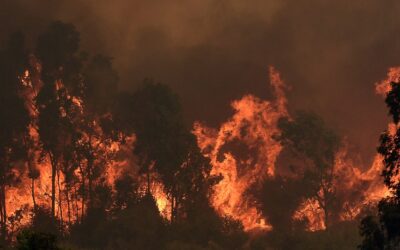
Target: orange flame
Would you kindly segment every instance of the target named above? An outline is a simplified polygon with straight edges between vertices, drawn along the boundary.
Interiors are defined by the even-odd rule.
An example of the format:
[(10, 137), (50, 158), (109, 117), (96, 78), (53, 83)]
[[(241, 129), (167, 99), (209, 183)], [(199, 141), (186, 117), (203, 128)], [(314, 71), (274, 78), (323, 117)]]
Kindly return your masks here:
[(384, 96), (391, 90), (391, 83), (394, 82), (399, 82), (400, 78), (400, 67), (393, 67), (389, 68), (386, 79), (383, 80), (375, 84), (375, 89), (377, 94)]
[[(276, 98), (275, 102), (264, 101), (252, 95), (247, 95), (231, 104), (235, 112), (231, 118), (220, 126), (218, 130), (209, 128), (198, 122), (194, 123), (194, 129), (193, 133), (197, 136), (198, 144), (205, 156), (211, 158), (212, 169), (211, 174), (216, 175), (220, 175), (224, 178), (215, 186), (214, 193), (211, 198), (211, 202), (214, 207), (220, 214), (230, 216), (241, 221), (246, 230), (257, 228), (267, 229), (271, 227), (262, 216), (261, 214), (246, 196), (245, 193), (251, 185), (258, 182), (268, 176), (274, 176), (275, 162), (283, 146), (271, 137), (278, 132), (277, 123), (280, 118), (287, 115), (286, 105), (287, 101), (284, 94), (284, 90), (285, 86), (278, 72), (272, 67), (270, 67), (270, 79)], [(229, 148), (237, 142), (241, 142), (250, 153), (241, 158), (235, 155)], [(239, 152), (239, 154), (246, 154), (246, 152)]]

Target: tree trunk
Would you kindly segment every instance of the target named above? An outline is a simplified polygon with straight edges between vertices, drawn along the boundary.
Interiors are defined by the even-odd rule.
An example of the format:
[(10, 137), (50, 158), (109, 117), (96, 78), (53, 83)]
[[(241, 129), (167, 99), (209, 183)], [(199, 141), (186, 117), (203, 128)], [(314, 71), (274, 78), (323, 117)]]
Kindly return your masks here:
[(92, 202), (93, 193), (92, 188), (92, 177), (93, 179), (92, 173), (93, 161), (91, 158), (88, 162), (88, 200), (89, 204), (88, 207), (92, 207), (93, 203)]
[(55, 218), (55, 198), (56, 192), (55, 194), (56, 187), (55, 183), (56, 179), (56, 161), (51, 153), (49, 153), (51, 164), (52, 171), (51, 182), (51, 213), (54, 218)]
[(150, 194), (151, 194), (151, 189), (150, 174), (150, 170), (148, 167), (147, 172), (147, 193)]
[(79, 217), (79, 212), (78, 199), (79, 195), (78, 197), (78, 192), (76, 186), (74, 186), (75, 202), (72, 204), (75, 204), (74, 208), (75, 206), (76, 219), (77, 221), (82, 220)]
[(84, 173), (82, 168), (80, 165), (80, 169), (82, 178), (82, 193), (81, 214), (81, 221), (82, 221), (84, 216), (85, 202), (86, 201), (85, 198), (86, 194), (85, 187), (86, 189), (85, 184), (85, 173)]
[(70, 204), (69, 193), (70, 189), (69, 191), (69, 187), (67, 184), (65, 191), (66, 198), (67, 204), (67, 211), (68, 221), (68, 225), (71, 225), (71, 213), (70, 209), (71, 211)]
[(35, 189), (35, 185), (34, 182), (35, 184), (35, 180), (33, 177), (31, 180), (31, 188), (32, 198), (34, 211), (36, 210), (36, 206), (35, 193), (34, 194)]
[(1, 201), (1, 238), (4, 243), (6, 241), (7, 231), (7, 227), (6, 222), (7, 222), (6, 203), (5, 187), (4, 182), (1, 186), (1, 195), (0, 193)]
[(58, 194), (58, 205), (60, 221), (60, 222), (61, 227), (63, 222), (63, 218), (62, 201), (62, 195), (60, 181), (60, 171), (57, 171), (57, 178)]

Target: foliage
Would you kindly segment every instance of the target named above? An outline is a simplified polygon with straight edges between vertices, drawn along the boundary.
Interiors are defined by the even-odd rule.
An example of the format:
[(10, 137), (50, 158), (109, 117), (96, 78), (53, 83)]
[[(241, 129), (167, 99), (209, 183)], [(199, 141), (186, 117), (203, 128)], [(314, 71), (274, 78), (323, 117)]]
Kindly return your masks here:
[(311, 187), (307, 187), (307, 183), (304, 182), (302, 178), (298, 179), (290, 178), (278, 175), (274, 177), (266, 179), (262, 184), (261, 188), (255, 188), (252, 192), (258, 202), (259, 206), (269, 222), (273, 226), (273, 230), (278, 232), (285, 233), (291, 230), (299, 223), (293, 220), (293, 214), (298, 208), (301, 202), (309, 195)]
[(11, 186), (16, 184), (18, 180), (14, 170), (19, 167), (18, 161), (25, 160), (27, 155), (26, 150), (27, 150), (21, 142), (28, 132), (28, 126), (30, 118), (21, 95), (22, 86), (19, 80), (18, 76), (22, 75), (27, 64), (26, 57), (27, 53), (24, 44), (24, 37), (19, 33), (11, 36), (6, 48), (0, 50), (0, 86), (2, 90), (0, 93), (0, 181), (0, 214), (1, 240), (5, 242), (7, 231), (6, 225), (7, 221), (6, 200), (6, 186)]
[(24, 230), (20, 232), (20, 233), (17, 237), (17, 244), (16, 248), (19, 250), (33, 250), (35, 249), (40, 250), (38, 249), (45, 250), (56, 250), (60, 248), (57, 245), (57, 240), (56, 236), (53, 235), (48, 233), (39, 233), (29, 230)]
[(381, 136), (380, 141), (381, 143), (377, 150), (383, 157), (384, 168), (382, 172), (385, 184), (391, 192), (391, 196), (383, 199), (379, 202), (377, 218), (370, 216), (364, 218), (360, 226), (360, 232), (364, 239), (359, 248), (362, 249), (398, 249), (400, 246), (400, 185), (398, 180), (398, 176), (400, 169), (400, 130), (399, 126), (400, 104), (400, 85), (397, 83), (392, 83), (391, 88), (386, 97), (386, 103), (395, 125), (396, 132), (385, 131)]
[(333, 224), (335, 217), (335, 212), (338, 212), (338, 206), (333, 183), (335, 177), (334, 168), (334, 163), (335, 157), (340, 145), (340, 139), (333, 130), (326, 125), (320, 117), (312, 113), (302, 112), (298, 112), (292, 121), (287, 118), (281, 119), (278, 125), (282, 132), (276, 138), (285, 146), (292, 150), (294, 154), (305, 161), (305, 166), (302, 170), (298, 165), (295, 173), (303, 172), (302, 183), (305, 183), (306, 189), (311, 191), (311, 195), (316, 199), (320, 207), (324, 212), (325, 226), (328, 227)]

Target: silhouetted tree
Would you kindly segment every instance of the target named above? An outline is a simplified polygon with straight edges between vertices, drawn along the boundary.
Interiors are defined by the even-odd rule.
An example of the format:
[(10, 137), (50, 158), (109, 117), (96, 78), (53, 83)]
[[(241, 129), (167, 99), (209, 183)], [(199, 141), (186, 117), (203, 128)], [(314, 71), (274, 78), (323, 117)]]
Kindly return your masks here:
[(400, 130), (399, 126), (400, 116), (400, 83), (391, 83), (391, 89), (388, 93), (385, 100), (395, 125), (395, 131), (385, 131), (381, 136), (378, 151), (383, 157), (384, 168), (382, 172), (385, 184), (391, 192), (392, 195), (381, 200), (378, 205), (378, 212), (377, 219), (371, 216), (368, 216), (362, 220), (360, 228), (361, 233), (364, 238), (363, 243), (358, 247), (361, 249), (399, 249), (400, 245), (400, 184), (398, 178), (400, 171)]
[(39, 233), (47, 233), (52, 234), (56, 236), (60, 236), (61, 228), (59, 227), (59, 223), (56, 219), (55, 221), (51, 211), (48, 207), (42, 206), (38, 206), (32, 211), (30, 224), (28, 225), (28, 229)]
[(110, 229), (109, 238), (107, 245), (110, 249), (161, 249), (165, 246), (166, 240), (166, 223), (160, 214), (154, 197), (150, 193), (146, 193), (144, 196), (133, 203), (129, 203), (125, 209), (117, 211), (117, 212), (107, 228)]
[(333, 183), (335, 177), (334, 170), (334, 165), (335, 155), (339, 147), (340, 140), (333, 130), (327, 127), (321, 118), (312, 113), (298, 112), (294, 119), (282, 118), (278, 125), (282, 133), (277, 138), (284, 145), (290, 148), (296, 155), (305, 159), (305, 169), (303, 169), (304, 176), (303, 181), (313, 186), (313, 192), (312, 197), (315, 198), (324, 213), (325, 226), (328, 227), (332, 225), (334, 217), (334, 212), (338, 210), (335, 197), (335, 191)]
[(77, 55), (79, 48), (79, 34), (72, 24), (66, 24), (58, 21), (51, 24), (45, 32), (39, 36), (36, 47), (36, 54), (40, 60), (42, 65), (42, 80), (44, 84), (37, 98), (37, 104), (39, 108), (39, 116), (38, 127), (43, 150), (47, 153), (50, 159), (52, 170), (52, 192), (51, 196), (52, 204), (52, 214), (55, 215), (56, 180), (56, 176), (60, 168), (59, 165), (63, 155), (62, 145), (69, 139), (62, 136), (71, 136), (66, 132), (72, 128), (71, 116), (68, 112), (72, 110), (74, 105), (71, 95), (81, 92), (81, 78), (80, 71), (82, 58)]
[(135, 91), (133, 95), (125, 95), (121, 97), (118, 107), (119, 119), (124, 129), (130, 133), (134, 132), (137, 138), (135, 146), (135, 153), (138, 155), (142, 172), (147, 175), (148, 183), (147, 191), (150, 191), (150, 182), (151, 168), (160, 168), (160, 169), (173, 167), (175, 169), (170, 169), (169, 173), (173, 174), (183, 161), (184, 156), (180, 153), (184, 150), (180, 144), (184, 129), (181, 117), (181, 108), (177, 97), (167, 86), (160, 84), (156, 84), (147, 80), (140, 88)]
[(261, 188), (254, 188), (257, 190), (254, 191), (257, 202), (261, 208), (261, 210), (266, 217), (268, 221), (273, 227), (274, 233), (281, 233), (288, 234), (295, 229), (296, 224), (293, 220), (293, 215), (305, 197), (309, 196), (312, 187), (303, 181), (303, 178), (284, 177), (280, 175), (274, 177), (268, 178), (262, 183)]
[(48, 26), (47, 30), (38, 37), (35, 53), (41, 62), (42, 66), (42, 79), (45, 84), (53, 84), (57, 81), (61, 81), (69, 90), (71, 95), (80, 96), (82, 93), (82, 74), (81, 74), (83, 62), (86, 57), (86, 53), (79, 53), (80, 39), (80, 35), (73, 24), (68, 23), (64, 23), (60, 21), (55, 21)]
[(28, 125), (30, 121), (29, 115), (23, 100), (20, 96), (20, 91), (22, 84), (19, 79), (23, 74), (27, 66), (27, 53), (24, 47), (24, 40), (22, 35), (18, 33), (11, 36), (6, 48), (0, 51), (0, 85), (1, 89), (0, 94), (0, 216), (1, 236), (4, 241), (6, 234), (7, 211), (6, 208), (6, 185), (12, 185), (16, 181), (13, 169), (18, 165), (17, 162), (26, 160), (26, 150), (22, 142), (28, 131)]
[(112, 194), (111, 187), (106, 184), (103, 179), (103, 182), (99, 183), (94, 187), (93, 198), (92, 196), (93, 201), (92, 206), (88, 207), (86, 213), (82, 215), (82, 219), (73, 224), (70, 231), (71, 240), (79, 246), (83, 247), (94, 248), (98, 249), (101, 248), (105, 248), (109, 239), (109, 230), (113, 230), (109, 226), (108, 210), (110, 210), (112, 205)]
[(138, 201), (139, 197), (138, 190), (139, 189), (137, 181), (133, 179), (133, 178), (130, 174), (126, 173), (124, 173), (123, 175), (116, 180), (114, 184), (115, 188), (115, 198), (114, 196), (115, 207), (117, 210), (121, 210), (129, 206), (134, 204)]
[(100, 175), (101, 168), (107, 163), (107, 152), (102, 152), (100, 145), (107, 145), (111, 143), (111, 138), (115, 141), (124, 141), (124, 134), (118, 132), (112, 120), (112, 107), (115, 101), (117, 90), (118, 76), (112, 65), (111, 59), (102, 55), (96, 55), (91, 60), (87, 66), (83, 69), (83, 80), (82, 97), (84, 101), (84, 119), (82, 119), (82, 125), (81, 129), (86, 137), (79, 150), (87, 162), (85, 170), (82, 174), (87, 178), (87, 191), (89, 206), (91, 205), (93, 193), (93, 184)]

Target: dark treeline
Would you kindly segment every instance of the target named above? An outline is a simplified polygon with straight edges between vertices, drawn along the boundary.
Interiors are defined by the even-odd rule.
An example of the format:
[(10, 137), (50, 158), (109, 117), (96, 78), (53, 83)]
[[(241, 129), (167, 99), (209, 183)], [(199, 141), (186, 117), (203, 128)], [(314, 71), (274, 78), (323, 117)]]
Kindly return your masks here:
[[(394, 192), (394, 197), (382, 200), (375, 215), (373, 209), (364, 212), (352, 221), (340, 222), (339, 215), (344, 203), (334, 186), (335, 177), (333, 170), (335, 156), (341, 144), (341, 138), (314, 113), (298, 112), (293, 119), (285, 118), (279, 121), (280, 134), (275, 137), (288, 151), (289, 156), (297, 161), (286, 172), (267, 179), (248, 190), (248, 194), (273, 228), (272, 232), (245, 232), (241, 222), (218, 214), (210, 204), (211, 190), (222, 178), (212, 175), (209, 159), (203, 156), (191, 131), (191, 126), (185, 123), (179, 99), (169, 87), (147, 79), (132, 93), (118, 91), (119, 77), (112, 64), (112, 59), (104, 55), (90, 55), (80, 49), (80, 34), (71, 23), (53, 22), (38, 38), (34, 45), (27, 47), (22, 33), (13, 33), (0, 51), (0, 234), (1, 246), (22, 249), (354, 249), (361, 241), (357, 226), (363, 216), (360, 228), (363, 239), (360, 249), (395, 249), (399, 242), (399, 184), (391, 181), (398, 173), (400, 129), (395, 136), (385, 132), (379, 152), (385, 156), (385, 183)], [(315, 199), (323, 212), (326, 230), (312, 233), (307, 230), (308, 220), (293, 220), (293, 214), (305, 199)], [(32, 208), (21, 208), (12, 214), (7, 214), (7, 188), (21, 185), (22, 176), (29, 176)], [(36, 196), (36, 185), (43, 172), (38, 166), (46, 162), (51, 178), (47, 204), (42, 204)], [(130, 168), (119, 174), (112, 184), (107, 181), (107, 166), (128, 155), (134, 155)], [(153, 191), (153, 182), (160, 182), (170, 204), (168, 220), (159, 213)], [(395, 123), (399, 123), (399, 85), (394, 84), (387, 101)], [(134, 148), (123, 155), (108, 149), (115, 144), (128, 146), (134, 134)]]

